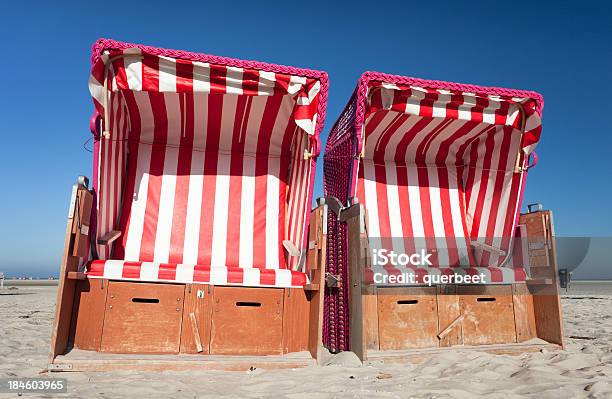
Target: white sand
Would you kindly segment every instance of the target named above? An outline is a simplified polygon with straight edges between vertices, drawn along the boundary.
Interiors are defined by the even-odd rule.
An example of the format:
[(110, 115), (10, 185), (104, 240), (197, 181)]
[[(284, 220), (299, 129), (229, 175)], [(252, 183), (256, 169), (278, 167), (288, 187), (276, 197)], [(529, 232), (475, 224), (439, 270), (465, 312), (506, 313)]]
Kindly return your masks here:
[[(258, 370), (251, 372), (124, 373), (60, 373), (51, 376), (68, 378), (68, 393), (47, 397), (142, 397), (146, 398), (169, 397), (278, 397), (315, 399), (339, 397), (424, 398), (469, 398), (481, 396), (496, 398), (531, 397), (542, 399), (577, 398), (581, 397), (612, 398), (612, 285), (576, 285), (574, 290), (563, 297), (566, 335), (594, 338), (590, 339), (568, 339), (567, 351), (527, 354), (517, 357), (494, 355), (472, 352), (451, 351), (433, 356), (420, 365), (380, 365), (357, 367), (350, 353), (330, 360), (333, 365), (303, 369), (274, 371)], [(19, 287), (20, 295), (0, 295), (0, 377), (19, 376), (35, 376), (46, 367), (48, 347), (55, 297), (56, 287)]]

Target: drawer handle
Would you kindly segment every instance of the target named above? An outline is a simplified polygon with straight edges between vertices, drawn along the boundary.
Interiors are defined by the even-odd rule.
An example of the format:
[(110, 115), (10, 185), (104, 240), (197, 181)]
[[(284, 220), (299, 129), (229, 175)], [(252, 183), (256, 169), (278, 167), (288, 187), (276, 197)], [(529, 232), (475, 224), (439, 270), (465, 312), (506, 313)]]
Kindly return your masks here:
[(137, 298), (132, 298), (132, 302), (137, 303), (158, 303), (160, 302), (159, 299), (153, 298), (141, 298), (135, 297)]
[(236, 306), (239, 307), (261, 307), (261, 303), (257, 302), (250, 302), (238, 301), (240, 302), (236, 302)]
[(412, 299), (414, 300), (398, 300), (397, 303), (399, 305), (414, 304), (418, 304), (418, 302), (420, 301)]
[(492, 297), (483, 297), (481, 298), (477, 298), (477, 302), (495, 302), (496, 300), (496, 298)]

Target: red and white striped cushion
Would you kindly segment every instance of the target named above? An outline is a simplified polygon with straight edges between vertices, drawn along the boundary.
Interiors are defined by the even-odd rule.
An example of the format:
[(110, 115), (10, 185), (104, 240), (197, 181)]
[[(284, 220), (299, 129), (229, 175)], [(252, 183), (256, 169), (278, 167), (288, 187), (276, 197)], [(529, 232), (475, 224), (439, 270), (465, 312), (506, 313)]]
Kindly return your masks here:
[(153, 262), (134, 262), (119, 260), (99, 260), (89, 263), (87, 274), (88, 278), (101, 278), (115, 280), (127, 280), (151, 282), (194, 283), (229, 286), (293, 288), (303, 287), (309, 282), (306, 274), (296, 271), (284, 269), (269, 269), (213, 266), (215, 267), (190, 264), (177, 264)]

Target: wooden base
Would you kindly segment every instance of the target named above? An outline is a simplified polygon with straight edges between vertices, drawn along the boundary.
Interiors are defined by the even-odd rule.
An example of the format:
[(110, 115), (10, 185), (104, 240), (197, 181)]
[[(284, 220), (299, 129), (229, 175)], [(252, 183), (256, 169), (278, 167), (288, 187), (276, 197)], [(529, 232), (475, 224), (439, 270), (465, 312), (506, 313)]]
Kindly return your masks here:
[(422, 349), (430, 349), (459, 346), (479, 346), (522, 343), (538, 338), (545, 339), (547, 343), (562, 344), (560, 340), (538, 334), (535, 301), (538, 301), (525, 284), (508, 285), (415, 287), (379, 287), (361, 295), (364, 351), (362, 359), (368, 358), (371, 351)]
[[(368, 360), (398, 351), (405, 353), (434, 353), (445, 348), (467, 348), (504, 353), (537, 350), (543, 346), (532, 346), (533, 339), (556, 348), (563, 348), (563, 329), (558, 287), (554, 278), (551, 284), (545, 284), (547, 279), (540, 279), (531, 284), (521, 283), (501, 285), (449, 285), (429, 287), (376, 287), (363, 282), (363, 269), (369, 266), (369, 244), (365, 223), (365, 212), (361, 204), (355, 204), (353, 216), (347, 219), (348, 239), (350, 349), (362, 360)], [(554, 256), (554, 235), (552, 231), (552, 217), (548, 210), (520, 217), (525, 222), (530, 251), (528, 255), (532, 265), (538, 265), (536, 276), (550, 278), (556, 276), (556, 262)], [(544, 248), (546, 252), (542, 256), (540, 248)], [(403, 355), (394, 356), (401, 359)]]
[(61, 371), (82, 372), (129, 371), (201, 371), (212, 370), (245, 371), (255, 368), (272, 369), (301, 368), (316, 365), (316, 360), (307, 352), (299, 352), (286, 355), (258, 356), (191, 355), (187, 354), (175, 355), (116, 354), (85, 351), (75, 349), (64, 355), (57, 356), (49, 366), (48, 371), (57, 372)]
[(322, 351), (323, 291), (325, 277), (327, 209), (323, 204), (311, 212), (306, 267), (311, 284), (303, 288), (274, 288), (215, 286), (200, 284), (179, 284), (87, 279), (78, 266), (89, 256), (88, 229), (81, 228), (89, 219), (92, 203), (92, 193), (82, 184), (73, 188), (58, 290), (58, 297), (49, 356), (49, 369), (53, 371), (85, 371), (129, 369), (158, 370), (189, 370), (194, 369), (245, 370), (251, 367), (280, 368), (305, 367), (316, 363)]
[(501, 355), (508, 355), (517, 356), (528, 352), (551, 351), (560, 350), (562, 346), (543, 342), (541, 343), (519, 343), (488, 345), (466, 346), (456, 346), (452, 348), (433, 348), (405, 350), (386, 350), (382, 351), (372, 350), (368, 351), (368, 360), (363, 364), (390, 363), (401, 363), (405, 362), (412, 363), (420, 363), (432, 356), (445, 353), (449, 351), (475, 351)]
[[(102, 280), (79, 280), (76, 291), (69, 347), (111, 353), (164, 354), (237, 355), (253, 356), (258, 355), (278, 355), (310, 350), (316, 358), (320, 346), (318, 320), (320, 309), (318, 292), (301, 289), (231, 287), (220, 287), (197, 284), (184, 285)], [(309, 314), (316, 316), (314, 321), (309, 319)]]

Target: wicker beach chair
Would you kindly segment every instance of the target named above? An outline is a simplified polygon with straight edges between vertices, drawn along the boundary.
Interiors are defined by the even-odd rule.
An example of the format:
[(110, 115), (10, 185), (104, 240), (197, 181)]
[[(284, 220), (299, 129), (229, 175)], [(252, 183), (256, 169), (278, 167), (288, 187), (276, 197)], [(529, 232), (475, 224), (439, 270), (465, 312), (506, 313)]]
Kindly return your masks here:
[[(94, 162), (92, 188), (84, 178), (73, 188), (50, 359), (51, 370), (124, 367), (175, 368), (191, 367), (247, 369), (258, 364), (267, 367), (296, 367), (314, 363), (321, 347), (322, 287), (325, 243), (324, 204), (310, 212), (316, 160), (321, 147), (319, 137), (325, 117), (328, 81), (324, 72), (145, 46), (101, 39), (93, 46), (92, 69), (89, 84), (96, 111), (90, 123), (94, 137)], [(96, 351), (120, 354), (163, 354), (167, 356), (138, 362), (118, 355), (107, 363), (82, 351)], [(186, 362), (179, 354), (200, 354)], [(285, 355), (308, 350), (310, 355)]]
[[(324, 162), (326, 195), (337, 198), (338, 202), (328, 220), (328, 272), (344, 283), (328, 290), (325, 307), (329, 315), (324, 326), (324, 342), (333, 350), (353, 350), (363, 359), (373, 359), (399, 350), (398, 358), (410, 356), (404, 350), (434, 349), (462, 345), (494, 350), (506, 343), (518, 351), (539, 349), (528, 345), (537, 337), (555, 345), (563, 345), (551, 213), (539, 210), (520, 216), (522, 197), (528, 170), (538, 161), (534, 149), (540, 138), (543, 101), (538, 93), (426, 80), (367, 72), (360, 79), (353, 95), (331, 131), (325, 150)], [(389, 256), (393, 251), (395, 263)]]

